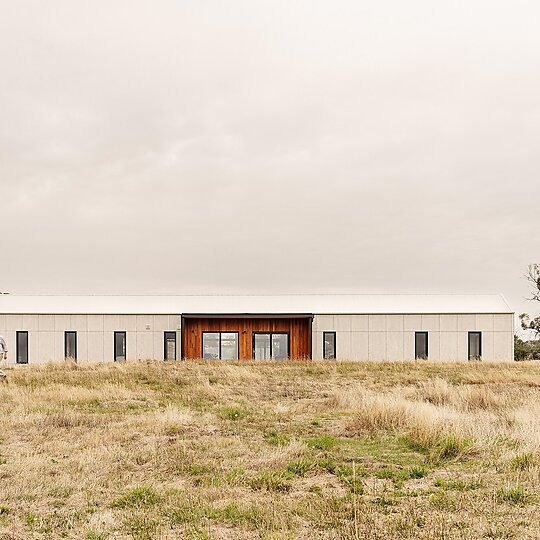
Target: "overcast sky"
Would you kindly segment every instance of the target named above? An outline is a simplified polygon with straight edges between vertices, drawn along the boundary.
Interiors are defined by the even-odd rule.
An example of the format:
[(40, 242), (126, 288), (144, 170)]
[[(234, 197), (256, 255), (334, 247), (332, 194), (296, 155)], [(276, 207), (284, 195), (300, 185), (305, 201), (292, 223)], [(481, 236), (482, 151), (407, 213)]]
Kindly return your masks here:
[(523, 301), (529, 288), (523, 277), (528, 263), (540, 261), (540, 42), (538, 1), (328, 1), (306, 0), (232, 1), (0, 0), (0, 146), (1, 252), (0, 289), (18, 293), (205, 293), (355, 292), (504, 293), (517, 312), (533, 306)]

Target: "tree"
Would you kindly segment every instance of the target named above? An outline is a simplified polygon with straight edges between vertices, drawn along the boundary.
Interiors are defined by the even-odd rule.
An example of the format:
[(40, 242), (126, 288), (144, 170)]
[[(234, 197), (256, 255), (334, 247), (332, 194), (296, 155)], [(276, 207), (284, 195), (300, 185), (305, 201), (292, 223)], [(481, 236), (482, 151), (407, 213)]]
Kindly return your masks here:
[[(527, 276), (525, 276), (532, 286), (532, 293), (530, 299), (528, 300), (540, 302), (540, 265), (538, 264), (529, 265)], [(522, 313), (519, 317), (521, 321), (522, 329), (534, 331), (535, 337), (540, 337), (540, 315), (532, 319), (527, 313)]]
[(525, 341), (521, 339), (518, 335), (514, 335), (514, 357), (516, 361), (527, 360), (540, 360), (540, 340)]

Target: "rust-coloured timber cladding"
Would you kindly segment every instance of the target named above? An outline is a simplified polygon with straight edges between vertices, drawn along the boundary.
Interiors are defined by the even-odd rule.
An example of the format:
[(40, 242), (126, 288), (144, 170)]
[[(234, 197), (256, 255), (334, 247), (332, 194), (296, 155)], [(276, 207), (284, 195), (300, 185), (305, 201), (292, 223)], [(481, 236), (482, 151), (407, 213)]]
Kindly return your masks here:
[(311, 317), (278, 318), (258, 318), (210, 317), (206, 318), (200, 317), (187, 317), (183, 319), (183, 358), (202, 358), (202, 332), (239, 332), (239, 360), (246, 360), (252, 359), (253, 332), (289, 332), (289, 352), (290, 358), (303, 358), (307, 359), (311, 357)]

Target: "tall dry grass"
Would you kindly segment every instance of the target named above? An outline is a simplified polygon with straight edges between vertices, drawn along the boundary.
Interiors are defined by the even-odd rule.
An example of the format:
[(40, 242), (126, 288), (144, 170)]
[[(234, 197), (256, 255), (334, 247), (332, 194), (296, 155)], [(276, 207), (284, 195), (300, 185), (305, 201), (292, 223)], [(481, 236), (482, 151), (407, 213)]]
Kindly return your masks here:
[(131, 364), (46, 366), (8, 370), (8, 382), (0, 385), (0, 538), (15, 540), (38, 538), (200, 538), (419, 539), (536, 538), (540, 452), (540, 369), (534, 364), (505, 365), (412, 363), (203, 363), (172, 363), (144, 362)]

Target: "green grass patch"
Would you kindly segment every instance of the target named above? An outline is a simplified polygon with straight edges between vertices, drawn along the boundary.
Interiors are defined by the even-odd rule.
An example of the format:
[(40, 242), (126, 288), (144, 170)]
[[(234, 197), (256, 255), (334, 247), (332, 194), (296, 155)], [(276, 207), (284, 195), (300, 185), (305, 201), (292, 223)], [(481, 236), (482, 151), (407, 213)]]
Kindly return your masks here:
[(278, 471), (265, 471), (250, 480), (249, 484), (253, 490), (266, 490), (272, 492), (289, 492), (292, 487), (291, 474), (289, 473)]
[(374, 474), (375, 477), (381, 479), (388, 479), (392, 480), (396, 478), (398, 473), (393, 467), (385, 466), (375, 471)]
[(451, 480), (438, 478), (434, 482), (433, 486), (447, 490), (466, 491), (479, 489), (482, 485), (481, 480), (471, 480), (467, 481), (463, 480)]
[(298, 476), (300, 477), (305, 476), (307, 472), (308, 472), (314, 468), (315, 464), (312, 460), (304, 458), (300, 460), (289, 463), (286, 468), (286, 472), (294, 476)]
[(130, 517), (126, 522), (127, 527), (134, 540), (152, 540), (156, 538), (159, 530), (159, 524), (157, 520), (146, 515), (138, 515)]
[(504, 486), (500, 488), (497, 492), (497, 501), (516, 505), (523, 506), (529, 501), (530, 497), (526, 492), (522, 484), (517, 484), (514, 486)]
[(335, 475), (342, 484), (349, 489), (350, 493), (361, 495), (364, 491), (364, 487), (362, 479), (368, 475), (367, 471), (363, 467), (344, 465), (338, 465), (334, 460), (327, 458), (316, 461), (316, 467), (331, 474)]
[(447, 435), (440, 438), (434, 446), (428, 450), (426, 457), (426, 463), (438, 464), (458, 458), (468, 453), (472, 447), (473, 441), (470, 439), (464, 438), (454, 435)]
[(89, 531), (86, 536), (86, 540), (107, 540), (108, 536), (108, 534), (104, 532), (99, 532)]
[(31, 528), (32, 528), (37, 524), (39, 520), (39, 516), (33, 513), (27, 513), (23, 514), (23, 520), (26, 525)]
[(193, 476), (197, 476), (202, 475), (208, 473), (212, 471), (212, 469), (210, 466), (202, 465), (194, 465), (192, 464), (187, 467), (186, 471), (189, 475)]
[(264, 505), (259, 506), (249, 505), (240, 505), (234, 502), (227, 504), (225, 507), (208, 509), (205, 511), (204, 516), (210, 519), (228, 524), (233, 527), (247, 527), (262, 530), (271, 530), (279, 528), (280, 524), (275, 521), (271, 511), (267, 511)]
[(290, 436), (285, 434), (274, 431), (269, 431), (271, 432), (266, 433), (264, 437), (266, 442), (271, 445), (279, 447), (286, 446), (290, 443)]
[(441, 490), (431, 495), (430, 501), (433, 507), (440, 511), (449, 512), (455, 512), (458, 510), (458, 506), (456, 498), (445, 491)]
[(114, 508), (128, 508), (145, 507), (157, 504), (162, 499), (153, 488), (149, 486), (141, 486), (133, 489), (113, 502), (111, 506)]
[(380, 479), (388, 479), (397, 482), (413, 479), (419, 479), (424, 477), (427, 475), (427, 471), (425, 467), (418, 465), (402, 469), (397, 469), (391, 466), (384, 466), (374, 472), (374, 476)]
[(510, 463), (512, 469), (524, 471), (529, 469), (536, 465), (538, 462), (534, 454), (530, 452), (526, 453), (520, 453), (513, 457)]
[(225, 407), (219, 410), (219, 415), (223, 420), (237, 421), (247, 416), (247, 413), (243, 410), (239, 408), (235, 407)]
[(335, 460), (330, 458), (323, 458), (316, 461), (317, 467), (324, 471), (328, 472), (332, 474), (336, 474), (336, 471), (339, 467)]
[(331, 435), (326, 434), (313, 438), (307, 439), (306, 443), (308, 447), (317, 450), (328, 451), (332, 449), (339, 443), (339, 439)]
[(388, 507), (395, 506), (399, 503), (398, 502), (397, 500), (392, 498), (385, 495), (375, 497), (372, 501), (373, 504), (380, 506), (384, 508)]
[(410, 479), (419, 479), (423, 478), (427, 476), (428, 472), (426, 468), (422, 466), (415, 466), (408, 468), (403, 471), (403, 479), (407, 480)]
[(204, 512), (199, 507), (192, 503), (188, 502), (183, 502), (183, 503), (173, 508), (168, 509), (166, 513), (171, 523), (178, 524), (197, 524), (200, 520)]
[(423, 452), (411, 447), (408, 440), (401, 436), (389, 435), (381, 435), (383, 436), (365, 437), (350, 439), (341, 439), (339, 449), (343, 457), (350, 461), (354, 460), (367, 466), (370, 461), (374, 464), (381, 464), (390, 465), (401, 468), (423, 465), (425, 460), (425, 452)]
[(357, 476), (342, 475), (338, 477), (341, 483), (346, 487), (347, 487), (352, 494), (361, 495), (364, 493), (364, 487), (363, 482), (361, 478)]

